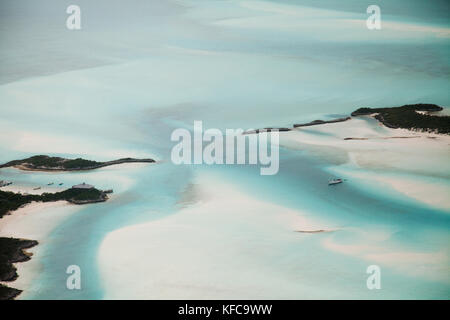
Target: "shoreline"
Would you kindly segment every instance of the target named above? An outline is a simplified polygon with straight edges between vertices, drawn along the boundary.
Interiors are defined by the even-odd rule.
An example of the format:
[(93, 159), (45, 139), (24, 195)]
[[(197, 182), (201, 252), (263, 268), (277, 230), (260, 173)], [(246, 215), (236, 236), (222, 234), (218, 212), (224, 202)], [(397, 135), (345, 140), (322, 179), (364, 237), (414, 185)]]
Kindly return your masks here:
[(42, 270), (42, 266), (40, 254), (47, 241), (50, 233), (56, 227), (64, 220), (79, 210), (77, 205), (73, 205), (65, 201), (61, 200), (54, 202), (32, 202), (4, 216), (0, 220), (0, 237), (20, 239), (30, 239), (37, 242), (35, 246), (25, 249), (27, 254), (32, 258), (25, 261), (15, 262), (13, 264), (16, 269), (17, 277), (12, 281), (0, 281), (0, 283), (13, 289), (22, 290), (13, 299), (21, 299), (26, 298), (26, 295), (33, 291), (31, 286), (32, 282)]
[(444, 110), (443, 107), (433, 104), (428, 104), (418, 103), (420, 104), (415, 104), (384, 108), (379, 108), (363, 107), (358, 109), (351, 113), (351, 117), (370, 115), (387, 127), (394, 129), (410, 129), (425, 132), (434, 132), (449, 135), (450, 133), (450, 117), (445, 115), (441, 116), (434, 116), (429, 113), (434, 112), (440, 112)]
[(11, 167), (24, 171), (52, 172), (69, 172), (84, 171), (88, 171), (106, 167), (110, 166), (123, 164), (130, 163), (156, 163), (156, 161), (152, 159), (120, 159), (118, 160), (114, 160), (101, 163), (93, 166), (82, 168), (62, 168), (40, 167), (30, 167), (25, 164), (9, 165), (5, 164), (0, 166), (0, 168), (4, 168)]
[[(0, 281), (2, 299), (25, 299), (36, 296), (38, 288), (36, 283), (33, 288), (33, 282), (43, 271), (46, 248), (51, 232), (56, 228), (66, 219), (80, 210), (82, 205), (90, 203), (104, 202), (109, 198), (106, 192), (99, 190), (102, 195), (101, 199), (89, 200), (64, 198), (59, 200), (43, 202), (36, 199), (4, 214), (0, 219), (0, 236), (8, 249), (2, 262), (7, 268), (2, 275), (2, 279), (7, 279), (10, 272), (16, 275), (12, 281)], [(12, 184), (0, 188), (0, 191), (18, 193), (26, 191), (23, 195), (30, 195), (41, 196), (45, 193), (54, 194), (73, 190), (64, 186), (43, 186), (36, 190), (33, 185)], [(25, 254), (30, 257), (24, 264), (25, 260), (15, 261), (13, 251), (20, 246), (16, 243), (22, 239), (32, 241), (38, 244), (27, 250)], [(99, 170), (114, 171), (118, 169), (129, 168), (139, 168), (147, 164), (140, 161), (128, 160), (108, 164)]]
[(347, 117), (343, 118), (338, 118), (330, 120), (315, 120), (307, 123), (297, 124), (293, 124), (293, 128), (281, 127), (268, 127), (261, 129), (257, 129), (245, 131), (242, 133), (243, 135), (252, 134), (257, 134), (267, 132), (277, 131), (278, 132), (286, 132), (291, 131), (297, 128), (314, 126), (332, 123), (336, 123), (343, 122), (350, 120), (351, 120), (351, 117)]
[(12, 212), (32, 202), (53, 202), (63, 200), (73, 204), (86, 204), (104, 202), (108, 200), (108, 194), (112, 193), (113, 189), (104, 191), (96, 188), (90, 185), (76, 185), (59, 192), (36, 194), (23, 194), (0, 190), (0, 198), (1, 202), (0, 213), (0, 217)]
[[(350, 116), (342, 117), (329, 120), (314, 120), (307, 123), (297, 124), (293, 124), (292, 128), (281, 127), (267, 127), (262, 129), (248, 130), (242, 134), (256, 134), (275, 131), (282, 132), (288, 132), (299, 128), (326, 125), (327, 124), (334, 124), (344, 122), (361, 117), (368, 116), (376, 120), (380, 125), (390, 129), (401, 129), (424, 134), (428, 133), (446, 136), (450, 136), (449, 128), (449, 122), (450, 116), (443, 115), (439, 116), (433, 116), (432, 113), (442, 112), (444, 108), (436, 105), (424, 104), (418, 104), (414, 105), (404, 105), (399, 107), (379, 108), (360, 108), (352, 112)], [(385, 116), (392, 118), (392, 114), (396, 114), (394, 120), (386, 121)], [(417, 116), (412, 119), (408, 118), (408, 114), (412, 112)], [(346, 138), (344, 140), (361, 140), (364, 138)], [(438, 124), (434, 123), (437, 119), (441, 120)], [(427, 127), (423, 126), (425, 121), (428, 125)], [(448, 123), (443, 123), (445, 117)], [(396, 121), (395, 125), (390, 122)], [(405, 137), (395, 137), (398, 138), (407, 138)]]

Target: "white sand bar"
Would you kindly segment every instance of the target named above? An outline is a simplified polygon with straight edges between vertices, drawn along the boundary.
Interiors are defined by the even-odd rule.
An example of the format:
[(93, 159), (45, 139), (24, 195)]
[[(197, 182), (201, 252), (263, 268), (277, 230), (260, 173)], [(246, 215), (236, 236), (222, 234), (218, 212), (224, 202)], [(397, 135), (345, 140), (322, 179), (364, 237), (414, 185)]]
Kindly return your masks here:
[[(120, 229), (108, 234), (101, 245), (98, 257), (100, 270), (107, 299), (164, 299), (275, 298), (286, 298), (296, 296), (319, 295), (315, 288), (308, 287), (307, 281), (295, 282), (289, 275), (293, 273), (292, 268), (296, 268), (295, 274), (302, 278), (301, 263), (305, 250), (298, 250), (302, 241), (309, 237), (317, 237), (322, 235), (300, 234), (295, 230), (329, 230), (334, 228), (312, 220), (301, 212), (286, 208), (250, 197), (232, 185), (223, 184), (221, 180), (209, 177), (201, 177), (201, 183), (197, 183), (200, 201), (193, 205), (163, 219)], [(281, 260), (292, 259), (292, 263), (276, 263)]]

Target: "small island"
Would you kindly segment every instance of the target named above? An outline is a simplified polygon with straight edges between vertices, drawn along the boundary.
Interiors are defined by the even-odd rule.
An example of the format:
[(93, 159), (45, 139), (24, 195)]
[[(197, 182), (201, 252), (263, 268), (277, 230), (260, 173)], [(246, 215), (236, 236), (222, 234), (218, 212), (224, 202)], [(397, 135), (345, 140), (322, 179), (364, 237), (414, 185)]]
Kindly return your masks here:
[(387, 127), (396, 129), (399, 128), (418, 131), (432, 132), (440, 134), (450, 134), (450, 116), (442, 116), (432, 115), (429, 113), (441, 111), (444, 109), (436, 104), (414, 104), (412, 105), (405, 105), (397, 107), (383, 108), (370, 108), (366, 107), (358, 109), (350, 114), (353, 116), (374, 115), (375, 118)]
[[(343, 122), (350, 120), (354, 117), (363, 116), (372, 116), (387, 127), (395, 129), (401, 128), (410, 130), (435, 133), (440, 134), (450, 134), (450, 116), (444, 116), (434, 115), (432, 114), (443, 110), (443, 108), (434, 104), (414, 104), (412, 105), (405, 105), (397, 107), (379, 108), (372, 108), (366, 107), (360, 108), (351, 113), (351, 117), (346, 117), (329, 120), (315, 120), (307, 123), (297, 124), (293, 124), (293, 129), (289, 128), (281, 128), (271, 127), (262, 129), (250, 130), (242, 134), (256, 134), (266, 132), (279, 131), (277, 132), (289, 131), (306, 127)], [(368, 140), (365, 138), (347, 138), (344, 140)]]
[(344, 122), (351, 119), (351, 117), (344, 117), (346, 118), (341, 118), (330, 120), (315, 120), (307, 123), (301, 124), (294, 124), (293, 127), (295, 128), (311, 126), (320, 125), (329, 123), (333, 123)]
[(283, 132), (292, 130), (289, 128), (275, 128), (269, 127), (267, 128), (259, 129), (249, 130), (242, 133), (243, 135), (252, 134), (256, 134), (266, 132)]
[[(296, 128), (312, 126), (320, 125), (324, 124), (331, 123), (343, 122), (351, 119), (351, 117), (346, 117), (344, 118), (340, 118), (329, 120), (316, 120), (306, 123), (298, 124), (294, 124), (293, 126), (294, 130)], [(242, 134), (256, 134), (266, 132), (284, 132), (293, 130), (292, 128), (280, 127), (267, 127), (267, 128), (251, 130), (246, 131)]]
[(105, 191), (99, 190), (92, 186), (84, 183), (83, 184), (77, 185), (63, 191), (54, 193), (30, 194), (23, 194), (0, 190), (0, 218), (12, 211), (16, 210), (25, 205), (32, 202), (50, 202), (64, 200), (74, 204), (86, 204), (106, 201), (108, 197)]
[(0, 168), (13, 167), (23, 170), (36, 171), (77, 171), (99, 169), (97, 168), (126, 163), (155, 163), (155, 160), (151, 159), (145, 159), (123, 158), (115, 160), (103, 162), (88, 160), (80, 158), (74, 159), (69, 159), (58, 157), (52, 157), (45, 155), (37, 155), (21, 160), (14, 160), (1, 165)]

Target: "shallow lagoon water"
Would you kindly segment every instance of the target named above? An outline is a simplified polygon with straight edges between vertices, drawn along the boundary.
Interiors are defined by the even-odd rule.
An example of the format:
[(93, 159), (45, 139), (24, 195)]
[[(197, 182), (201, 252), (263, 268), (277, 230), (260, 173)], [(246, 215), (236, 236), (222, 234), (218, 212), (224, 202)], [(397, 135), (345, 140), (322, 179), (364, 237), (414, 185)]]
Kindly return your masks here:
[[(53, 231), (48, 243), (40, 247), (43, 269), (32, 286), (37, 289), (22, 298), (109, 298), (114, 290), (103, 276), (98, 260), (99, 247), (110, 232), (132, 225), (175, 217), (185, 207), (179, 202), (199, 175), (216, 177), (257, 199), (306, 213), (340, 232), (307, 236), (300, 240), (277, 234), (272, 237), (278, 252), (269, 259), (255, 253), (254, 260), (268, 268), (266, 290), (260, 297), (271, 297), (270, 292), (285, 281), (293, 282), (285, 292), (273, 297), (290, 298), (322, 297), (327, 298), (449, 298), (448, 264), (449, 212), (419, 203), (393, 191), (356, 179), (331, 191), (325, 183), (333, 172), (329, 157), (321, 158), (302, 151), (282, 149), (279, 175), (262, 178), (257, 167), (239, 166), (197, 167), (170, 164), (171, 132), (177, 127), (192, 128), (193, 120), (202, 120), (205, 128), (258, 128), (268, 126), (289, 126), (296, 123), (345, 115), (360, 106), (388, 106), (421, 102), (449, 105), (449, 42), (442, 29), (448, 33), (448, 21), (442, 19), (442, 9), (425, 11), (415, 5), (404, 12), (396, 8), (386, 21), (400, 23), (400, 27), (388, 25), (381, 33), (370, 33), (364, 26), (366, 15), (353, 0), (340, 7), (328, 2), (315, 3), (288, 0), (285, 4), (267, 1), (208, 1), (146, 2), (148, 16), (138, 9), (143, 2), (135, 1), (126, 8), (116, 2), (105, 12), (87, 2), (79, 3), (88, 18), (81, 33), (71, 33), (57, 25), (62, 19), (51, 2), (41, 2), (43, 7), (24, 12), (19, 9), (33, 4), (24, 0), (8, 6), (9, 12), (22, 12), (16, 20), (2, 20), (13, 31), (16, 21), (26, 21), (27, 15), (35, 14), (33, 31), (19, 28), (36, 50), (39, 63), (32, 69), (33, 59), (17, 54), (21, 49), (9, 36), (1, 50), (3, 57), (0, 92), (2, 116), (0, 120), (0, 159), (6, 161), (39, 153), (104, 160), (127, 156), (156, 158), (162, 163), (134, 168), (106, 168), (94, 172), (66, 174), (26, 173), (10, 169), (0, 171), (0, 177), (30, 185), (61, 181), (68, 185), (84, 181), (105, 188), (113, 188), (115, 193), (109, 202), (84, 207)], [(409, 269), (426, 271), (412, 274), (404, 264), (364, 257), (364, 252), (380, 252), (379, 248), (361, 249), (362, 254), (348, 254), (346, 244), (379, 245), (396, 252), (443, 253), (448, 256), (430, 268), (412, 260)], [(365, 268), (374, 261), (383, 262), (383, 280), (387, 287), (379, 292), (367, 291)], [(84, 273), (83, 290), (75, 292), (65, 289), (65, 268), (71, 264), (79, 264)], [(240, 221), (229, 221), (223, 236), (234, 237), (233, 229), (240, 230)], [(226, 277), (220, 283), (213, 268), (203, 275), (226, 287)], [(118, 269), (117, 277), (130, 277), (125, 269)], [(385, 240), (372, 240), (379, 234), (390, 234)], [(278, 276), (277, 269), (287, 273), (285, 278)], [(200, 200), (193, 198), (190, 203), (193, 207)], [(160, 236), (177, 238), (175, 233)], [(249, 285), (260, 280), (249, 278)], [(38, 40), (45, 34), (49, 41)], [(215, 228), (206, 222), (203, 228)], [(199, 297), (209, 296), (206, 290)]]

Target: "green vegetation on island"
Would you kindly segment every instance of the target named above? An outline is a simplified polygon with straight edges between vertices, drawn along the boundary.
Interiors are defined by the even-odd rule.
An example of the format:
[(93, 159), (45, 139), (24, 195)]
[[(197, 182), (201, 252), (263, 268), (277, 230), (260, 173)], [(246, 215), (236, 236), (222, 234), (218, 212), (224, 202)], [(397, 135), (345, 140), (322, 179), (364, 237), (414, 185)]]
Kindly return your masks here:
[(116, 160), (101, 162), (83, 159), (81, 158), (73, 159), (69, 159), (58, 157), (52, 157), (45, 155), (37, 155), (21, 160), (14, 160), (1, 165), (0, 168), (9, 167), (17, 167), (24, 170), (32, 170), (55, 171), (67, 171), (90, 170), (112, 165), (124, 163), (133, 163), (140, 162), (153, 163), (156, 161), (152, 159), (144, 159), (124, 158)]
[(60, 192), (52, 193), (44, 193), (40, 195), (30, 194), (23, 194), (5, 191), (0, 190), (0, 219), (4, 215), (21, 207), (22, 206), (34, 201), (39, 202), (49, 202), (63, 200), (76, 204), (82, 204), (106, 201), (108, 198), (105, 192), (94, 188), (87, 189), (77, 188), (71, 188)]
[[(40, 195), (23, 194), (0, 190), (0, 218), (9, 213), (31, 202), (49, 202), (63, 200), (76, 204), (83, 204), (106, 201), (108, 198), (105, 192), (88, 185), (82, 184), (60, 192), (52, 193), (44, 193)], [(33, 240), (29, 240), (0, 237), (0, 281), (14, 281), (17, 277), (16, 269), (12, 263), (28, 261), (31, 257), (22, 250), (35, 246), (39, 243)], [(22, 291), (0, 284), (0, 300), (13, 299)]]
[[(38, 242), (33, 240), (18, 239), (10, 238), (6, 238), (2, 237), (0, 240), (0, 281), (14, 281), (18, 276), (15, 268), (13, 263), (20, 262), (24, 262), (30, 260), (30, 255), (23, 251), (38, 244)], [(7, 300), (15, 298), (19, 294), (21, 293), (21, 290), (16, 289), (0, 284), (0, 300)]]
[(0, 284), (0, 300), (12, 300), (22, 292), (23, 291), (13, 288), (11, 288), (2, 284)]
[[(50, 202), (64, 200), (74, 204), (84, 204), (107, 201), (108, 197), (107, 194), (112, 192), (112, 190), (99, 190), (88, 184), (82, 183), (66, 190), (54, 193), (30, 194), (23, 194), (0, 190), (0, 218), (13, 211), (32, 202)], [(112, 161), (102, 162), (87, 160), (81, 158), (73, 159), (67, 159), (59, 157), (52, 157), (45, 155), (37, 155), (25, 159), (10, 161), (0, 166), (0, 168), (15, 167), (23, 170), (40, 171), (67, 171), (90, 170), (112, 165), (124, 163), (135, 163), (139, 162), (150, 163), (155, 163), (154, 159), (144, 159), (124, 158)], [(30, 259), (30, 254), (25, 253), (24, 249), (37, 245), (37, 241), (31, 240), (8, 238), (0, 237), (0, 281), (14, 281), (18, 276), (13, 263), (26, 261)], [(12, 288), (0, 283), (0, 300), (15, 299), (22, 291)], [(7, 186), (13, 182), (0, 181), (0, 187)]]
[[(112, 190), (99, 190), (88, 184), (82, 183), (66, 190), (54, 193), (30, 194), (23, 194), (0, 190), (0, 218), (13, 211), (32, 202), (50, 202), (64, 200), (74, 204), (84, 204), (107, 201), (108, 197), (107, 194), (112, 192)], [(45, 155), (37, 155), (25, 159), (10, 161), (0, 166), (0, 168), (15, 167), (23, 170), (42, 171), (65, 171), (90, 170), (107, 166), (124, 163), (142, 162), (155, 163), (154, 159), (142, 159), (124, 158), (112, 161), (102, 162), (87, 160), (79, 158), (75, 159), (67, 159), (59, 157), (52, 157)], [(38, 245), (38, 241), (0, 237), (0, 281), (14, 281), (18, 276), (13, 263), (22, 262), (29, 260), (31, 255), (23, 250)], [(13, 299), (21, 293), (21, 290), (9, 287), (0, 283), (0, 300), (4, 300)], [(11, 182), (0, 181), (0, 187), (9, 185)]]
[(359, 108), (350, 115), (356, 116), (376, 114), (375, 118), (389, 128), (402, 128), (411, 130), (431, 132), (442, 134), (450, 134), (450, 116), (442, 116), (430, 115), (429, 113), (443, 110), (442, 107), (432, 104), (416, 104), (412, 105), (406, 105), (398, 107), (384, 108)]
[[(340, 118), (329, 120), (316, 120), (306, 123), (298, 124), (294, 124), (293, 126), (294, 130), (296, 128), (312, 126), (320, 125), (324, 124), (333, 123), (343, 122), (351, 119), (351, 117), (346, 117), (344, 118)], [(261, 129), (249, 130), (242, 133), (245, 134), (256, 134), (266, 132), (284, 132), (293, 130), (291, 128), (281, 127), (266, 127), (268, 128)]]
[(294, 124), (293, 127), (295, 128), (312, 126), (326, 124), (333, 123), (344, 122), (351, 119), (351, 117), (344, 117), (346, 118), (341, 118), (330, 120), (315, 120), (307, 123), (299, 124)]

